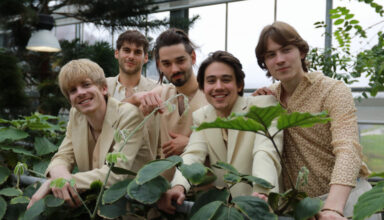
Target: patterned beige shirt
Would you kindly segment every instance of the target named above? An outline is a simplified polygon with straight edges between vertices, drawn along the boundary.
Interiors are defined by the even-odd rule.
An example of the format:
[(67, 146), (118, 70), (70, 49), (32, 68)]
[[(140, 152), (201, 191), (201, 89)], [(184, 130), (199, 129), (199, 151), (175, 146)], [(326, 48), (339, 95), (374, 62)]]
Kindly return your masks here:
[[(290, 187), (286, 171), (296, 182), (297, 174), (303, 165), (309, 169), (308, 185), (302, 188), (309, 196), (315, 197), (328, 193), (330, 188), (330, 184), (338, 184), (350, 186), (355, 186), (357, 177), (368, 175), (368, 170), (362, 161), (362, 150), (359, 142), (358, 135), (357, 118), (355, 114), (356, 110), (350, 89), (343, 82), (324, 76), (322, 73), (314, 72), (306, 74), (304, 78), (299, 84), (288, 101), (286, 108), (289, 113), (294, 112), (309, 112), (314, 113), (323, 111), (327, 111), (332, 121), (326, 124), (318, 124), (310, 128), (305, 128), (297, 127), (286, 129), (284, 135), (284, 145), (283, 158), (285, 158), (287, 165), (287, 170), (283, 170), (283, 175), (284, 185), (286, 189)], [(275, 90), (277, 97), (281, 104), (281, 83), (271, 90)]]

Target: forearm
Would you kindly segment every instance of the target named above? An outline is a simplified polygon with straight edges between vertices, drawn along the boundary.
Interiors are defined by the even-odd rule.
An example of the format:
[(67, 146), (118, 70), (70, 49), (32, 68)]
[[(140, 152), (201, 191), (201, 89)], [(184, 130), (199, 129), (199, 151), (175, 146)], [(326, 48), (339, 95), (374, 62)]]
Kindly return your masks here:
[(352, 189), (352, 187), (343, 185), (336, 184), (332, 184), (334, 185), (331, 185), (329, 193), (324, 205), (323, 208), (328, 208), (336, 210), (342, 213), (343, 213), (344, 208), (347, 201), (350, 193)]

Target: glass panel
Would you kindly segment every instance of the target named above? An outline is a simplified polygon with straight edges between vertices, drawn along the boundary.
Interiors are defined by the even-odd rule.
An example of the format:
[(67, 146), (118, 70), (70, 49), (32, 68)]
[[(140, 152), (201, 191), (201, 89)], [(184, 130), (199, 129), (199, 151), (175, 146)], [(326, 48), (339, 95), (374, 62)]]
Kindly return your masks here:
[(363, 148), (363, 152), (364, 156), (363, 159), (367, 164), (370, 170), (374, 172), (384, 172), (384, 123), (376, 125), (364, 124), (359, 124), (360, 136), (360, 142)]

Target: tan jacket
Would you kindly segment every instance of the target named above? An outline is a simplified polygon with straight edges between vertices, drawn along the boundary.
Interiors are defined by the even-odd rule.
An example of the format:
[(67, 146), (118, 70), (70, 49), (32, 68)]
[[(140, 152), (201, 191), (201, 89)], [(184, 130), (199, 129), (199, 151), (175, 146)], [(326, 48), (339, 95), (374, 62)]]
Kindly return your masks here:
[[(206, 129), (198, 132), (194, 131), (191, 136), (190, 140), (182, 156), (184, 163), (189, 164), (197, 162), (204, 163), (206, 156), (208, 156), (211, 164), (215, 164), (218, 161), (223, 161), (228, 163), (235, 167), (241, 173), (252, 175), (265, 179), (276, 187), (271, 191), (279, 191), (279, 179), (281, 171), (280, 160), (270, 140), (263, 136), (252, 132), (247, 132), (235, 130), (228, 130), (228, 143), (226, 147), (223, 137), (222, 129)], [(259, 96), (255, 97), (239, 97), (233, 107), (232, 112), (247, 112), (251, 105), (255, 105), (262, 107), (268, 106), (276, 104), (276, 99), (272, 96)], [(200, 109), (193, 113), (194, 125), (198, 126), (203, 122), (207, 122), (214, 121), (217, 117), (216, 111), (211, 104)], [(249, 195), (254, 191), (264, 193), (269, 191), (264, 188), (256, 186), (253, 189), (247, 184), (240, 183), (230, 189), (233, 196)], [(172, 186), (177, 185), (183, 185), (187, 191), (191, 187), (179, 171), (177, 171), (172, 182)], [(213, 169), (218, 178), (215, 182), (215, 186), (225, 186), (223, 179), (224, 171), (219, 169)], [(280, 151), (282, 150), (283, 135), (281, 131), (274, 139)], [(272, 134), (277, 131), (276, 122), (273, 122), (270, 131)]]
[[(65, 165), (70, 172), (77, 164), (79, 172), (73, 175), (77, 188), (81, 189), (85, 189), (89, 188), (91, 183), (96, 180), (100, 180), (103, 182), (108, 171), (108, 167), (105, 163), (107, 153), (113, 151), (118, 151), (120, 144), (114, 142), (114, 134), (116, 129), (127, 129), (131, 131), (138, 126), (142, 119), (139, 109), (131, 104), (118, 102), (115, 98), (108, 97), (107, 108), (101, 132), (98, 139), (99, 140), (95, 147), (95, 152), (97, 149), (100, 155), (93, 157), (89, 155), (88, 146), (88, 123), (86, 117), (74, 108), (71, 109), (66, 135), (58, 151), (53, 157), (46, 171), (46, 174), (56, 166), (61, 165)], [(130, 138), (122, 152), (128, 158), (128, 162), (119, 161), (115, 166), (120, 167), (133, 171), (137, 171), (146, 163), (152, 159), (148, 148), (143, 141), (141, 128)], [(107, 185), (107, 187), (119, 181), (123, 180), (128, 176), (122, 175), (117, 175), (111, 172)], [(89, 166), (89, 160), (92, 160), (93, 168)]]
[[(159, 114), (157, 114), (151, 117), (144, 126), (143, 132), (143, 137), (150, 149), (153, 159), (155, 159), (158, 154), (159, 138), (160, 121)], [(141, 75), (141, 77), (138, 85), (135, 87), (134, 92), (144, 92), (149, 91), (156, 87), (157, 86), (156, 82)], [(118, 81), (118, 76), (114, 76), (116, 77), (107, 77), (108, 94), (111, 96), (116, 98), (115, 93), (116, 88)]]

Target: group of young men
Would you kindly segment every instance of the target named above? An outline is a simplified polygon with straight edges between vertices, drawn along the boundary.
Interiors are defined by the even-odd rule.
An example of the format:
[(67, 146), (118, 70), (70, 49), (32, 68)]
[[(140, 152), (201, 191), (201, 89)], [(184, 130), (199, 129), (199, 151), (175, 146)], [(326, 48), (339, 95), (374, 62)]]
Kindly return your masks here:
[[(129, 30), (120, 35), (116, 44), (115, 57), (119, 63), (119, 75), (105, 79), (103, 71), (96, 63), (86, 59), (74, 60), (62, 67), (59, 76), (60, 88), (72, 105), (66, 136), (58, 151), (53, 158), (46, 172), (48, 179), (33, 196), (28, 207), (51, 192), (57, 197), (65, 200), (72, 206), (80, 205), (79, 197), (68, 184), (62, 189), (48, 187), (51, 180), (59, 177), (74, 179), (78, 190), (87, 189), (93, 180), (103, 180), (108, 168), (104, 160), (108, 152), (119, 150), (121, 143), (115, 143), (113, 139), (115, 129), (133, 130), (154, 108), (162, 107), (165, 100), (178, 94), (184, 94), (176, 99), (176, 110), (170, 113), (163, 108), (146, 123), (144, 127), (132, 136), (122, 151), (128, 157), (128, 161), (119, 161), (116, 166), (136, 171), (149, 161), (180, 154), (186, 164), (198, 162), (210, 165), (220, 161), (228, 162), (241, 172), (262, 178), (276, 186), (271, 190), (278, 192), (288, 187), (286, 173), (295, 179), (300, 168), (305, 165), (310, 171), (308, 185), (304, 190), (311, 196), (320, 197), (325, 200), (324, 208), (316, 215), (320, 219), (344, 219), (352, 214), (352, 208), (358, 196), (353, 197), (353, 191), (362, 185), (368, 189), (369, 185), (362, 177), (368, 173), (366, 166), (362, 164), (354, 105), (350, 90), (341, 82), (324, 76), (320, 73), (308, 73), (305, 59), (309, 46), (289, 24), (276, 22), (263, 28), (256, 50), (257, 63), (280, 83), (258, 90), (251, 96), (243, 97), (245, 73), (239, 60), (227, 51), (216, 51), (203, 61), (196, 76), (192, 68), (196, 61), (195, 46), (185, 32), (174, 28), (164, 31), (156, 40), (153, 51), (160, 77), (157, 83), (141, 75), (143, 66), (148, 60), (148, 41), (139, 31)], [(328, 111), (332, 121), (324, 125), (317, 125), (312, 128), (290, 128), (276, 136), (275, 141), (287, 164), (287, 170), (282, 170), (281, 162), (271, 142), (264, 136), (249, 132), (221, 129), (208, 129), (196, 132), (191, 130), (191, 126), (213, 121), (218, 117), (226, 117), (235, 112), (246, 112), (253, 105), (261, 107), (274, 105), (278, 102), (288, 111), (313, 112)], [(172, 200), (181, 205), (190, 186), (179, 171), (162, 174), (171, 182), (172, 188), (166, 192), (158, 202), (159, 209), (171, 214), (176, 212)], [(253, 195), (265, 199), (270, 190), (257, 186), (251, 187), (246, 184), (239, 184), (231, 188), (232, 196)], [(217, 177), (214, 186), (224, 186), (222, 170), (213, 169)], [(108, 186), (126, 177), (111, 174)], [(76, 164), (80, 170), (77, 174), (70, 174)], [(188, 97), (189, 106), (186, 110), (184, 97)], [(275, 121), (270, 128), (272, 132), (277, 130)], [(164, 76), (171, 83), (163, 85)]]

